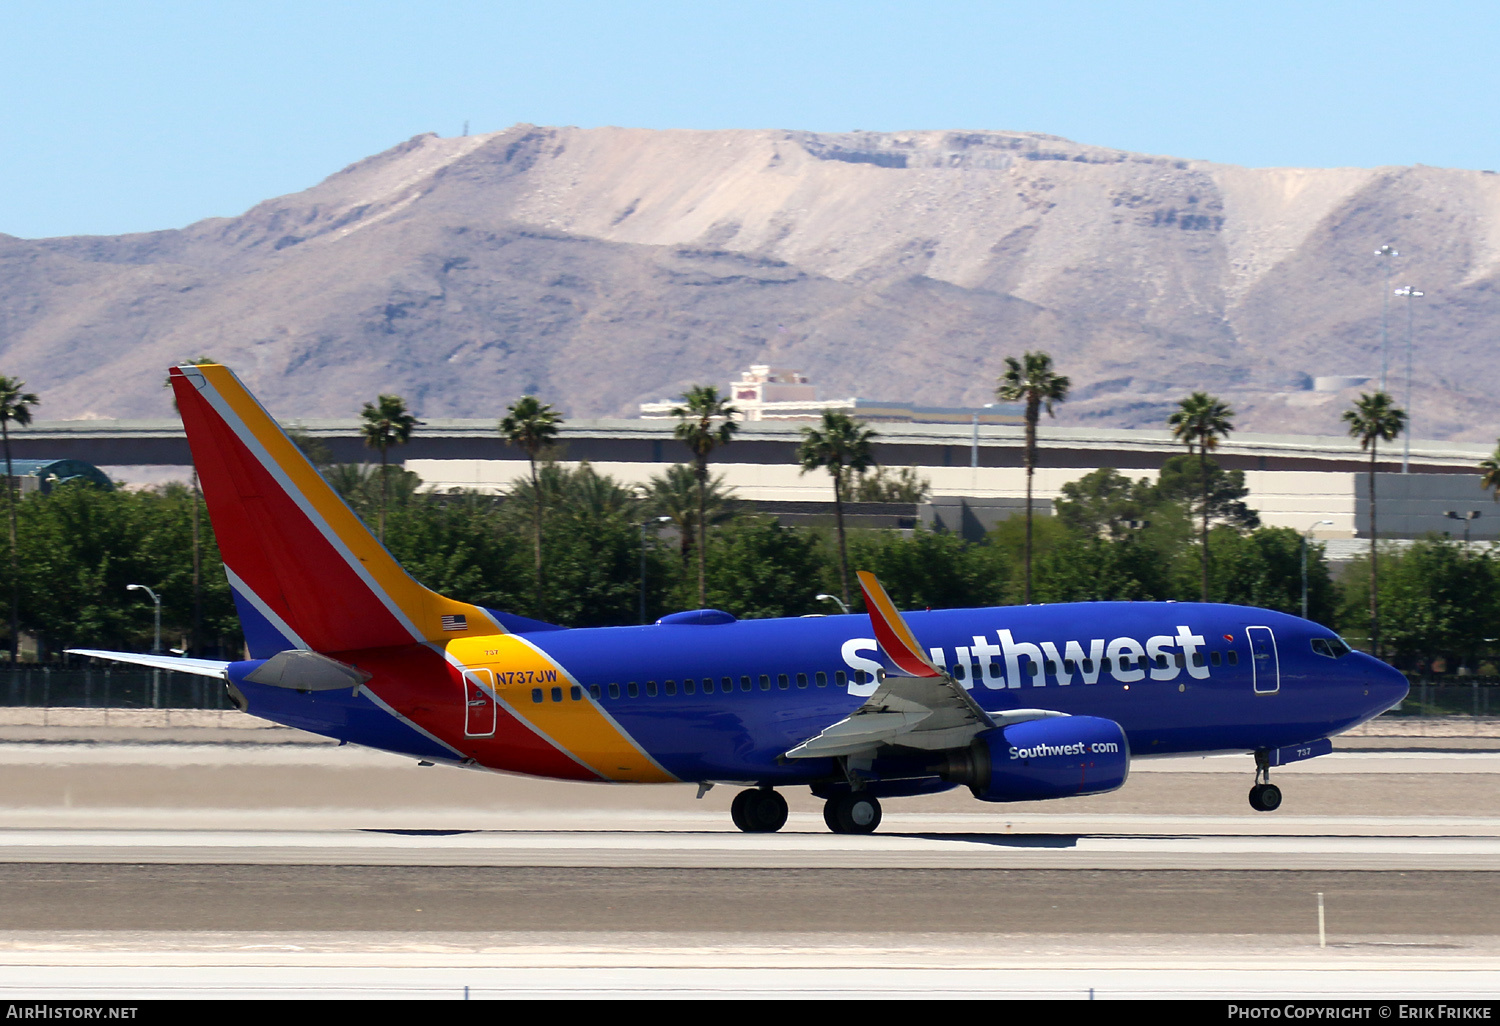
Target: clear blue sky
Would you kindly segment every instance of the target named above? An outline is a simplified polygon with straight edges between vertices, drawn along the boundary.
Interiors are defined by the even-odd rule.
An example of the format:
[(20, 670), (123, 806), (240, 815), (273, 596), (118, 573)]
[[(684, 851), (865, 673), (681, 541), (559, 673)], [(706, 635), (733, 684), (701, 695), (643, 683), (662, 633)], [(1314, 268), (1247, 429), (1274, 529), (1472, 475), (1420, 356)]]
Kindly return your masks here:
[(733, 0), (607, 2), (170, 0), (0, 0), (0, 232), (26, 237), (176, 228), (203, 217), (235, 215), (264, 198), (305, 188), (338, 169), (420, 132), (488, 132), (518, 123), (666, 128), (1001, 129), (1038, 131), (1116, 148), (1256, 166), (1429, 165), (1500, 169), (1500, 134), (1495, 128), (1500, 75), (1500, 3), (1432, 0), (1426, 3), (1208, 0), (926, 2)]

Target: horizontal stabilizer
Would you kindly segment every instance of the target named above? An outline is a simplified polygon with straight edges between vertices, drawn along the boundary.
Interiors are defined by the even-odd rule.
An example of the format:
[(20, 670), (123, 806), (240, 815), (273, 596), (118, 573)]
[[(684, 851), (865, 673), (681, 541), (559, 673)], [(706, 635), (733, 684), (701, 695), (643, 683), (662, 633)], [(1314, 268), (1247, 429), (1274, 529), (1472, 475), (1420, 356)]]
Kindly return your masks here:
[(227, 679), (226, 670), (229, 663), (224, 661), (190, 658), (171, 655), (158, 655), (83, 649), (68, 649), (67, 653), (142, 665), (158, 669)]

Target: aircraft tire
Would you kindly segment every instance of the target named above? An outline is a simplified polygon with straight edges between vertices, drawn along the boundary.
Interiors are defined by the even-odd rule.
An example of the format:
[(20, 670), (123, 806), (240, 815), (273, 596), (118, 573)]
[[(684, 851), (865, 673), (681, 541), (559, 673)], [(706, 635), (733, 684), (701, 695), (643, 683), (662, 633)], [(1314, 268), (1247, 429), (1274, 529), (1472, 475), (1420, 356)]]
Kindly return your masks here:
[(731, 807), (731, 816), (736, 826), (745, 833), (777, 832), (785, 825), (788, 814), (787, 802), (779, 793), (771, 789), (747, 789), (736, 796)]
[(832, 832), (842, 834), (872, 834), (878, 827), (882, 818), (881, 805), (875, 797), (861, 793), (851, 793), (836, 796), (825, 803), (824, 814), (825, 821)]
[(1280, 805), (1282, 801), (1282, 796), (1279, 788), (1275, 785), (1267, 783), (1255, 785), (1250, 791), (1249, 796), (1250, 805), (1255, 811), (1264, 812), (1275, 811)]

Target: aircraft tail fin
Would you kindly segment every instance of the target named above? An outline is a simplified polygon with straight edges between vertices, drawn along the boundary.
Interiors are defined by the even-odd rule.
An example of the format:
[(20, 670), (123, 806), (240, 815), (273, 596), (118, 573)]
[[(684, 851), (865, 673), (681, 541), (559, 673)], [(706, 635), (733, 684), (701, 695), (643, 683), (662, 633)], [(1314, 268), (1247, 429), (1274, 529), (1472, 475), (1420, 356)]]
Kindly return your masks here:
[(880, 646), (902, 672), (914, 677), (941, 677), (945, 674), (936, 668), (915, 638), (910, 629), (876, 577), (867, 571), (857, 571), (871, 623)]
[(170, 377), (216, 537), (252, 657), (261, 659), (290, 648), (334, 652), (507, 632), (484, 608), (439, 596), (411, 578), (336, 493), (228, 367), (208, 364), (171, 367)]

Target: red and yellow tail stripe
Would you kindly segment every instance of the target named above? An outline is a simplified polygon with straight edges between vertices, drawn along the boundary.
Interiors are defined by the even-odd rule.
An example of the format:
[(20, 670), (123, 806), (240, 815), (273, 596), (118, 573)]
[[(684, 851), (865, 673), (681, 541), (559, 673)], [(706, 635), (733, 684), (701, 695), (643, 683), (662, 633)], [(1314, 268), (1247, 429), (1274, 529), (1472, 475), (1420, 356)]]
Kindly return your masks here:
[(310, 464), (283, 431), (227, 367), (212, 364), (172, 367), (170, 376), (226, 568), (271, 612), (314, 651), (329, 652), (505, 633), (483, 608), (436, 595), (411, 578)]
[(940, 677), (944, 675), (929, 659), (874, 574), (859, 570), (857, 574), (864, 595), (866, 606), (878, 643), (899, 669), (907, 675), (917, 677)]

